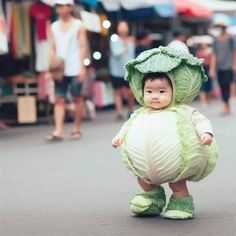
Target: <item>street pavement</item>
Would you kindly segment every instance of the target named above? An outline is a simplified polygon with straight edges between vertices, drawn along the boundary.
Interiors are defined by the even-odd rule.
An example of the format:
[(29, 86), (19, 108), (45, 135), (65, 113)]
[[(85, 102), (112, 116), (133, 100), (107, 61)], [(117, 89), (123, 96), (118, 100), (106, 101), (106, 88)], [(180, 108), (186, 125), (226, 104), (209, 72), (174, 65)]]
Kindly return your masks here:
[[(68, 137), (71, 125), (67, 123), (65, 129), (65, 138), (63, 142), (54, 144), (49, 144), (44, 141), (45, 135), (52, 130), (52, 126), (43, 125), (16, 127), (0, 132), (0, 236), (7, 236), (127, 236), (132, 235), (139, 236), (188, 236), (236, 236), (236, 156), (235, 152), (236, 140), (236, 101), (233, 102), (233, 116), (225, 117), (219, 117), (220, 101), (212, 103), (207, 109), (200, 109), (201, 112), (211, 119), (215, 131), (215, 135), (220, 149), (220, 154), (217, 166), (214, 172), (200, 183), (189, 183), (189, 189), (195, 200), (196, 215), (195, 219), (186, 221), (175, 221), (163, 219), (159, 217), (134, 217), (130, 212), (128, 206), (129, 200), (139, 189), (133, 174), (127, 170), (122, 162), (119, 150), (112, 149), (111, 140), (122, 124), (115, 122), (115, 113), (111, 111), (100, 112), (95, 122), (84, 122), (82, 128), (83, 136), (80, 141), (70, 141)], [(166, 184), (167, 196), (171, 196), (167, 186)]]

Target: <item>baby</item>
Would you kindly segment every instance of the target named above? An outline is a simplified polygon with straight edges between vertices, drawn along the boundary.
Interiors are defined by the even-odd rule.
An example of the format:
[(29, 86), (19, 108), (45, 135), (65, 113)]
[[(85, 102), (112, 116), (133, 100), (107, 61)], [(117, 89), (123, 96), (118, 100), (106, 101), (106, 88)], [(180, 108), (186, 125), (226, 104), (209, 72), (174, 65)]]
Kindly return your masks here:
[[(187, 185), (187, 181), (198, 181), (208, 175), (213, 169), (215, 165), (217, 153), (215, 144), (211, 145), (214, 140), (211, 125), (208, 119), (206, 118), (195, 109), (186, 104), (187, 93), (190, 93), (196, 89), (200, 88), (201, 84), (189, 83), (188, 91), (183, 90), (179, 84), (178, 74), (174, 69), (164, 73), (158, 69), (158, 72), (151, 72), (147, 69), (148, 73), (143, 73), (135, 77), (132, 74), (131, 65), (136, 65), (138, 60), (144, 55), (142, 55), (129, 63), (126, 67), (131, 84), (131, 88), (142, 107), (135, 111), (131, 117), (123, 126), (120, 131), (112, 140), (112, 146), (116, 148), (121, 145), (123, 158), (127, 166), (137, 177), (138, 182), (143, 191), (135, 196), (130, 203), (130, 207), (133, 213), (139, 215), (159, 215), (165, 206), (166, 202), (166, 198), (164, 190), (160, 185), (167, 182), (173, 193), (165, 210), (162, 214), (163, 217), (173, 219), (190, 219), (194, 217), (194, 210), (193, 199), (188, 190)], [(161, 54), (168, 55), (169, 51), (177, 57), (185, 57), (191, 55), (182, 55), (168, 48), (162, 47), (158, 49), (149, 50), (150, 54), (154, 55), (157, 63)], [(149, 54), (145, 51), (144, 58)], [(184, 77), (182, 77), (180, 82), (184, 82)], [(199, 74), (199, 81), (203, 74)], [(143, 63), (146, 60), (139, 60)], [(150, 56), (146, 59), (150, 61)], [(139, 83), (135, 83), (138, 79)]]
[[(173, 91), (172, 90), (172, 85), (170, 80), (166, 74), (156, 73), (148, 73), (143, 79), (142, 85), (143, 97), (145, 104), (149, 107), (149, 111), (154, 111), (162, 109), (167, 107), (171, 104)], [(210, 145), (212, 141), (213, 134), (210, 122), (202, 115), (199, 112), (195, 111), (192, 115), (192, 120), (199, 135), (201, 139), (202, 145)], [(124, 134), (125, 124), (119, 133), (113, 138), (112, 143), (112, 147), (117, 148), (122, 143), (122, 139)], [(203, 130), (209, 130), (207, 132)]]

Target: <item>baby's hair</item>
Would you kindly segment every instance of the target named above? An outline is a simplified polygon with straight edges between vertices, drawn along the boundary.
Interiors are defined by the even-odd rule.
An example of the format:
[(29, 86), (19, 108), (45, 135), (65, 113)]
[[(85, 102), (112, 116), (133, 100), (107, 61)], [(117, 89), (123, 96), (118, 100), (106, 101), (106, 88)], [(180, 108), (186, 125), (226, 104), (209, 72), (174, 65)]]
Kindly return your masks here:
[(142, 82), (142, 91), (143, 93), (146, 81), (150, 80), (152, 81), (158, 79), (163, 80), (167, 80), (168, 83), (171, 87), (172, 89), (172, 83), (170, 79), (167, 74), (163, 73), (155, 72), (157, 73), (149, 73), (144, 76)]

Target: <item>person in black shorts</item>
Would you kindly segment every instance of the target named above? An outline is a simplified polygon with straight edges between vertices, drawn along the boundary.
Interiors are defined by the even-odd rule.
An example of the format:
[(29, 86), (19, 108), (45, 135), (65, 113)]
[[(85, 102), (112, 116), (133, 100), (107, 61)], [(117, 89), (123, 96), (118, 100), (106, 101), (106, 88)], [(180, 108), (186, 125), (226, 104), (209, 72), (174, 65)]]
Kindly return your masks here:
[(133, 95), (130, 89), (128, 83), (124, 79), (125, 71), (124, 66), (129, 60), (134, 59), (135, 55), (135, 45), (134, 38), (129, 35), (129, 29), (128, 25), (124, 20), (118, 23), (117, 29), (118, 35), (112, 35), (110, 42), (110, 56), (109, 65), (111, 80), (115, 93), (114, 97), (117, 114), (117, 119), (122, 120), (124, 119), (123, 96), (127, 98), (127, 101), (129, 110), (129, 114), (133, 112), (135, 104)]
[(217, 74), (218, 81), (221, 91), (222, 98), (223, 104), (221, 112), (222, 115), (228, 115), (231, 113), (230, 102), (230, 90), (231, 84), (233, 80), (233, 74), (236, 73), (236, 45), (235, 41), (227, 32), (227, 25), (221, 22), (214, 25), (219, 29), (219, 36), (214, 40), (213, 45), (213, 52), (211, 58), (210, 68), (209, 73), (210, 77), (215, 78)]

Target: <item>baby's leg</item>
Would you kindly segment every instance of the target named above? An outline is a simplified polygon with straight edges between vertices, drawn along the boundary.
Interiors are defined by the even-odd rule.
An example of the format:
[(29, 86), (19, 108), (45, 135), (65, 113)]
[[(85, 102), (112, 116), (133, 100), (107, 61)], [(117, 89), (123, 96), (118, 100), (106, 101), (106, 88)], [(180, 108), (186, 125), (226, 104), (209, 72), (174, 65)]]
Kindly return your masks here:
[(155, 185), (149, 184), (148, 184), (145, 182), (139, 177), (137, 177), (137, 180), (141, 188), (146, 192), (153, 190), (155, 187)]
[(188, 182), (184, 179), (174, 183), (169, 183), (169, 187), (170, 187), (173, 193), (173, 197), (178, 198), (185, 197), (189, 196), (189, 193), (187, 187), (187, 183), (185, 182)]
[(159, 215), (164, 207), (166, 203), (166, 198), (165, 194), (164, 189), (163, 187), (154, 185), (152, 184), (148, 184), (145, 182), (139, 177), (136, 179), (143, 190), (142, 192), (136, 194), (134, 198), (130, 201), (130, 208), (133, 213), (137, 215)]
[(169, 185), (173, 193), (166, 208), (164, 213), (161, 215), (165, 218), (172, 219), (192, 219), (194, 216), (194, 208), (193, 199), (191, 195), (190, 196), (187, 188), (186, 181), (187, 180), (182, 180), (175, 183), (169, 183)]

